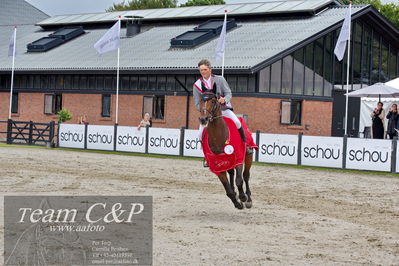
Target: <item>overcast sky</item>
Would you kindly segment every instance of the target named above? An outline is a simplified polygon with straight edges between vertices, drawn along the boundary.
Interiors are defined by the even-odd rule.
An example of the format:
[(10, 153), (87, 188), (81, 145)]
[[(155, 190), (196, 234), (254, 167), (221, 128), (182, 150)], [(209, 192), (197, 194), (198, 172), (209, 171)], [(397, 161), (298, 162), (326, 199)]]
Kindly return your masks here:
[[(67, 14), (92, 13), (101, 12), (105, 12), (106, 9), (112, 6), (113, 3), (121, 3), (121, 0), (25, 0), (30, 3), (47, 14), (51, 16)], [(234, 3), (257, 2), (265, 2), (268, 0), (225, 0), (226, 3)], [(180, 0), (177, 2), (182, 3), (188, 2), (187, 0)]]

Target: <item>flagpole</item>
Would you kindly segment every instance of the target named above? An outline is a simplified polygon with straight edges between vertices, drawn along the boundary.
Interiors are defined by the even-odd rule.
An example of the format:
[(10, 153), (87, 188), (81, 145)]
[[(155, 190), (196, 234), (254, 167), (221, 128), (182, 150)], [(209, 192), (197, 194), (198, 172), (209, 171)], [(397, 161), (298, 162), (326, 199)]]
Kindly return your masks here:
[[(222, 77), (224, 77), (224, 73), (225, 61), (225, 49), (223, 50), (222, 65)], [(225, 26), (227, 23), (227, 10), (225, 10), (224, 23)]]
[[(118, 124), (118, 118), (119, 100), (119, 77), (120, 59), (120, 45), (117, 50), (117, 73), (116, 90), (116, 124)], [(121, 16), (119, 16), (119, 25), (121, 28)]]
[[(347, 66), (347, 76), (346, 93), (346, 97), (345, 116), (345, 137), (347, 134), (348, 114), (348, 101), (349, 83), (349, 79), (350, 61), (350, 53), (351, 45), (350, 47), (351, 33), (351, 21), (349, 21), (349, 33), (347, 46), (348, 46)], [(351, 10), (352, 2), (349, 3), (349, 7), (350, 19), (351, 17)]]
[(13, 44), (13, 55), (12, 64), (11, 81), (10, 99), (9, 110), (9, 115), (8, 119), (11, 119), (12, 105), (13, 86), (14, 76), (15, 61), (16, 47), (16, 34), (17, 28), (18, 27), (14, 26), (14, 34), (13, 39), (14, 37)]

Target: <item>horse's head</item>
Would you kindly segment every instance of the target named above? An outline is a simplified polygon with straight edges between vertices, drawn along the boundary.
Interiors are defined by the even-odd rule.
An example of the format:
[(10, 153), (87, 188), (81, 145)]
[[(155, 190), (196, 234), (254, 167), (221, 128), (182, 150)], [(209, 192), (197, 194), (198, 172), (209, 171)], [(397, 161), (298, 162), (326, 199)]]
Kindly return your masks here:
[(203, 93), (201, 98), (200, 107), (200, 115), (199, 120), (202, 125), (206, 125), (214, 119), (221, 116), (221, 107), (218, 101), (218, 98), (216, 94), (212, 93)]

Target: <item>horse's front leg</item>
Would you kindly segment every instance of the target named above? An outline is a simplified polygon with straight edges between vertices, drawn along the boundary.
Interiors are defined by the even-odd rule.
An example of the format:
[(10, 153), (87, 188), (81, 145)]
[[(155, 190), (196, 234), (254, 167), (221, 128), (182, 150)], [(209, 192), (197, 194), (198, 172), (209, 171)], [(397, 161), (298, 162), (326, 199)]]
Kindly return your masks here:
[(229, 175), (230, 179), (230, 185), (233, 191), (235, 191), (234, 182), (235, 184), (235, 169), (233, 169), (235, 168), (231, 169), (227, 171)]
[(251, 192), (250, 189), (249, 185), (250, 173), (250, 169), (252, 165), (253, 159), (253, 154), (247, 154), (245, 160), (245, 165), (244, 169), (243, 174), (244, 181), (246, 185), (246, 193), (248, 197), (248, 199), (245, 203), (246, 208), (251, 208), (252, 206)]
[(231, 200), (236, 208), (241, 209), (243, 209), (243, 204), (237, 200), (236, 195), (236, 194), (229, 184), (227, 176), (227, 172), (223, 172), (218, 176), (224, 187), (226, 192), (226, 194)]
[(236, 183), (239, 193), (239, 198), (241, 201), (242, 202), (246, 202), (248, 198), (243, 189), (243, 166), (242, 164), (237, 166), (236, 167)]

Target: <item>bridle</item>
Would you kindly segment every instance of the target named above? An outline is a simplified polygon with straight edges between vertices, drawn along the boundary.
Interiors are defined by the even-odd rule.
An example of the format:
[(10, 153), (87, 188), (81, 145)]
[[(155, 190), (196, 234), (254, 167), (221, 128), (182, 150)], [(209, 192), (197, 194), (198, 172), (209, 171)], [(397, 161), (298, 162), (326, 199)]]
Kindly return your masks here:
[[(205, 101), (205, 107), (201, 110), (207, 114), (208, 121), (211, 122), (214, 120), (222, 117), (222, 115), (218, 115), (216, 114), (220, 111), (221, 107), (220, 103), (217, 101), (217, 97), (216, 96), (206, 99), (203, 98), (204, 103)], [(211, 100), (215, 101), (215, 105), (214, 103), (211, 110), (210, 110), (206, 107), (208, 102), (210, 101)]]

